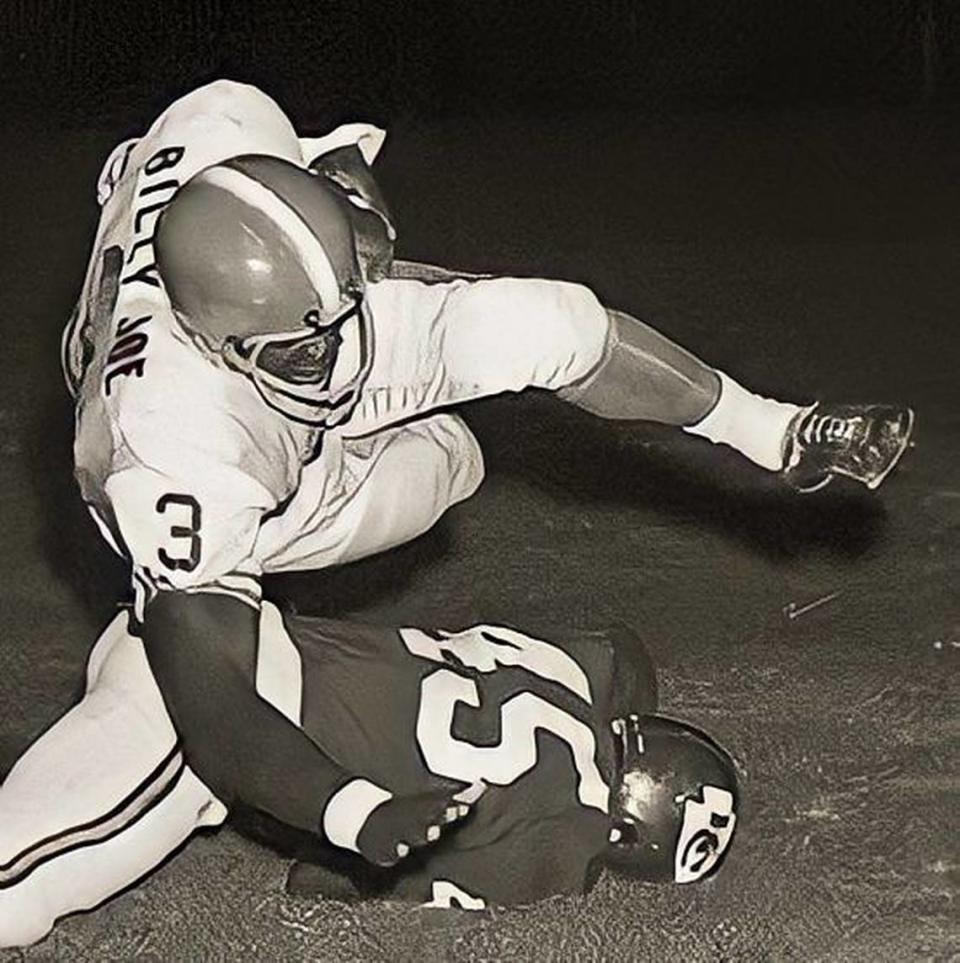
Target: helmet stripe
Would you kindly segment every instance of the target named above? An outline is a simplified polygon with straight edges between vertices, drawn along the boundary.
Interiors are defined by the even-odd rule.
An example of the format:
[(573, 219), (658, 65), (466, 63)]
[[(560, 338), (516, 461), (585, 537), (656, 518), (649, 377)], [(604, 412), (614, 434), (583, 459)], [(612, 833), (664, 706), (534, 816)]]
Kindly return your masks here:
[(332, 264), (321, 242), (295, 210), (268, 187), (241, 171), (223, 166), (217, 166), (202, 172), (198, 178), (229, 193), (266, 217), (276, 226), (288, 241), (307, 277), (318, 293), (325, 310), (336, 310), (340, 303), (340, 287)]

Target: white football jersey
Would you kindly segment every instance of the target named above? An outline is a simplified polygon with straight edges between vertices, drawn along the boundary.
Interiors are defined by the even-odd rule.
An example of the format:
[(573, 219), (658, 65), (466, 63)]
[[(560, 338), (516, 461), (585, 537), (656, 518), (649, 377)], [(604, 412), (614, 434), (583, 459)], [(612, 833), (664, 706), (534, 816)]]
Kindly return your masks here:
[(204, 167), (239, 154), (262, 152), (301, 164), (344, 140), (359, 142), (372, 161), (383, 133), (364, 125), (351, 125), (347, 132), (300, 142), (285, 118), (256, 126), (238, 124), (222, 111), (207, 114), (195, 107), (185, 123), (182, 115), (162, 115), (142, 139), (121, 144), (106, 163), (97, 188), (102, 216), (81, 298), (62, 339), (64, 372), (76, 400), (75, 467), (82, 493), (106, 539), (133, 563), (133, 582), (139, 610), (158, 589), (224, 592), (258, 605), (260, 566), (252, 551), (262, 519), (296, 491), (302, 466), (314, 456), (320, 440), (317, 429), (290, 421), (266, 406), (249, 380), (216, 364), (197, 349), (176, 322), (156, 269), (152, 240), (160, 214), (180, 185)]
[[(82, 493), (110, 544), (131, 560), (139, 610), (157, 590), (224, 592), (258, 605), (260, 572), (334, 564), (395, 545), (420, 533), (423, 523), (474, 491), (483, 471), (479, 448), (466, 428), (442, 418), (417, 427), (420, 417), (483, 396), (534, 386), (554, 390), (571, 384), (593, 369), (605, 349), (608, 320), (603, 306), (584, 285), (546, 280), (484, 277), (457, 279), (437, 269), (434, 284), (403, 275), (367, 285), (367, 301), (375, 329), (373, 362), (358, 405), (347, 423), (324, 433), (289, 419), (265, 405), (251, 382), (199, 351), (174, 317), (155, 264), (153, 242), (159, 217), (182, 183), (207, 166), (243, 154), (266, 154), (303, 165), (330, 150), (355, 143), (370, 164), (383, 142), (383, 132), (367, 125), (347, 125), (322, 138), (300, 139), (281, 110), (264, 93), (243, 85), (214, 82), (172, 104), (142, 139), (121, 143), (104, 166), (97, 188), (102, 215), (80, 301), (63, 337), (64, 373), (78, 403), (74, 462)], [(377, 465), (404, 425), (414, 467), (421, 468), (440, 450), (443, 461), (429, 477), (401, 466), (380, 472)], [(397, 510), (379, 511), (374, 476)], [(405, 510), (404, 499), (416, 499), (418, 511)]]

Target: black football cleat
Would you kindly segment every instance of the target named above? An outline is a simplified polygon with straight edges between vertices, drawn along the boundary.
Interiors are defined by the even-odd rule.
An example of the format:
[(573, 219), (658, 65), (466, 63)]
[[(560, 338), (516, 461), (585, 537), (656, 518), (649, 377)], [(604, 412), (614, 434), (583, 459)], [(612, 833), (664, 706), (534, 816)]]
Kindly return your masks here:
[(872, 490), (877, 489), (897, 464), (909, 444), (914, 422), (914, 413), (910, 408), (885, 405), (816, 405), (800, 412), (791, 423), (785, 445), (783, 479), (798, 492), (812, 492), (827, 485), (836, 475), (848, 477)]

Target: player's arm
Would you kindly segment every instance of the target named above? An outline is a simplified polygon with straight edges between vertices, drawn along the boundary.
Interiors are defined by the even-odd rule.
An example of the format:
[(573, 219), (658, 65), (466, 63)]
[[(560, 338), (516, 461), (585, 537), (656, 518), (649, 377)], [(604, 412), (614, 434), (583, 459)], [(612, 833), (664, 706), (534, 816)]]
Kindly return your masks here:
[(148, 659), (174, 723), (184, 743), (185, 754), (195, 772), (228, 806), (239, 799), (291, 825), (321, 835), (336, 845), (358, 852), (371, 862), (388, 865), (439, 835), (439, 825), (464, 815), (442, 792), (414, 800), (394, 800), (390, 792), (364, 778), (356, 778), (324, 754), (301, 729), (256, 693), (258, 612), (250, 605), (224, 594), (163, 592), (147, 607), (142, 632)]
[[(239, 799), (378, 863), (393, 863), (404, 850), (430, 841), (428, 830), (442, 821), (449, 802), (446, 798), (420, 800), (418, 807), (395, 801), (386, 787), (372, 785), (325, 756), (294, 722), (258, 694), (256, 674), (260, 625), (260, 582), (254, 547), (262, 515), (271, 506), (271, 492), (249, 473), (229, 468), (226, 452), (205, 452), (195, 439), (181, 431), (182, 445), (146, 445), (142, 436), (151, 422), (130, 418), (127, 423), (143, 451), (165, 460), (164, 470), (139, 464), (112, 475), (105, 485), (118, 542), (134, 563), (134, 585), (147, 655), (190, 762), (200, 777), (228, 804)], [(180, 465), (188, 467), (191, 478), (181, 477)]]
[(163, 592), (147, 608), (142, 629), (147, 656), (193, 768), (227, 806), (239, 798), (294, 826), (316, 832), (320, 827), (326, 803), (351, 780), (345, 770), (326, 757), (304, 733), (256, 693), (258, 614), (252, 607), (228, 596), (202, 593)]
[(387, 203), (370, 167), (367, 163), (360, 147), (354, 143), (333, 148), (313, 159), (310, 167), (338, 186), (350, 199), (356, 208), (374, 211), (390, 229), (391, 240), (396, 236), (392, 224)]

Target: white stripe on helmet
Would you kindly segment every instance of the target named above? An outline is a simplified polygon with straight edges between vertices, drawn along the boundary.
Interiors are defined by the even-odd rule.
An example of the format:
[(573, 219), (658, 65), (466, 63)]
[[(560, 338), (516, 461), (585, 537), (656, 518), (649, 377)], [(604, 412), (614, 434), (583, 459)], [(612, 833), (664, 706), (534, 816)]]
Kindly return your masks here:
[(330, 311), (336, 310), (341, 300), (340, 286), (332, 264), (321, 242), (294, 209), (273, 191), (254, 178), (236, 169), (219, 166), (204, 171), (199, 177), (206, 182), (226, 191), (268, 218), (280, 231), (288, 241), (307, 277), (319, 295), (324, 309)]

